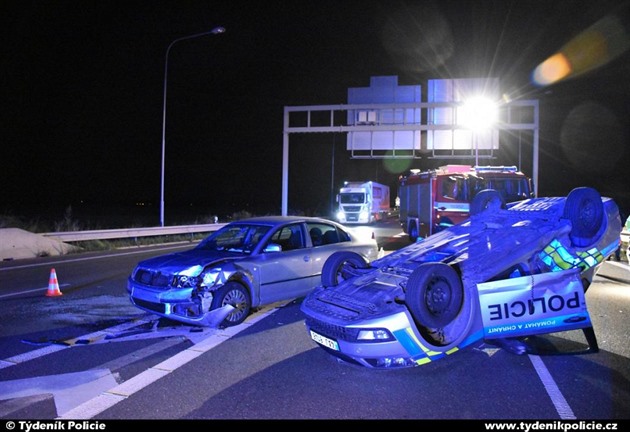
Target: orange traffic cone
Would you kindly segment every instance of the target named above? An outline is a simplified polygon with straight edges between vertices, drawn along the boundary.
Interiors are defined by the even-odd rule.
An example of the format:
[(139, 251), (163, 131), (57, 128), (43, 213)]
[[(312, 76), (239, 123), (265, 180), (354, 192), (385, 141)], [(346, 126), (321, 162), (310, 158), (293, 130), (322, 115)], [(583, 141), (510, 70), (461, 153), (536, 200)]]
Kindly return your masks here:
[(63, 294), (60, 290), (57, 278), (56, 272), (54, 268), (52, 268), (50, 273), (48, 289), (46, 295), (47, 296), (60, 296)]

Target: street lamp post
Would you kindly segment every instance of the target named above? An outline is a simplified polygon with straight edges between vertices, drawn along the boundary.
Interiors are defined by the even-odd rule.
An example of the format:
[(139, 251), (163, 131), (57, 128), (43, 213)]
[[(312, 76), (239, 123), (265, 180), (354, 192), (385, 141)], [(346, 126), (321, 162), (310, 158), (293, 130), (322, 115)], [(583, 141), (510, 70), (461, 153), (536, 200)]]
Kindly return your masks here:
[(209, 31), (183, 37), (173, 40), (168, 46), (166, 51), (164, 72), (163, 95), (163, 114), (162, 137), (161, 173), (160, 213), (160, 226), (164, 227), (164, 200), (165, 180), (164, 182), (165, 174), (165, 153), (166, 141), (165, 137), (166, 131), (166, 117), (167, 95), (167, 87), (168, 65), (169, 54), (172, 46), (177, 42), (185, 40), (213, 34), (213, 35), (225, 32), (225, 27), (216, 27)]

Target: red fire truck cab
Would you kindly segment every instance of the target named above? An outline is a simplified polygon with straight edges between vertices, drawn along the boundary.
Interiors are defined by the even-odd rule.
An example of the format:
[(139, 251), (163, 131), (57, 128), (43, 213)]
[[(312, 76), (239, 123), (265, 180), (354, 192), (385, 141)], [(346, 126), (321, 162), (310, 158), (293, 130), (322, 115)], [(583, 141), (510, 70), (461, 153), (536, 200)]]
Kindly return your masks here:
[(398, 195), (400, 202), (400, 225), (411, 241), (415, 241), (420, 237), (426, 237), (445, 228), (462, 222), (469, 218), (470, 204), (477, 193), (486, 189), (493, 189), (498, 191), (506, 203), (516, 202), (534, 197), (531, 179), (521, 172), (514, 166), (490, 166), (446, 165), (434, 170), (423, 171), (411, 169), (408, 174), (399, 176)]

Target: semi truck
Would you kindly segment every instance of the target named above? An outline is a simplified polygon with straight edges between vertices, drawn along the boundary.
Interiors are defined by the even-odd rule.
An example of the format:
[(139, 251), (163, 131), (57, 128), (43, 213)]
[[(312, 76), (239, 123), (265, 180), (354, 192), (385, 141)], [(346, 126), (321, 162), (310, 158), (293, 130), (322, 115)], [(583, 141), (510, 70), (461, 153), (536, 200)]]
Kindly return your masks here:
[(345, 224), (369, 224), (384, 219), (391, 210), (390, 203), (390, 190), (389, 186), (372, 181), (355, 181), (353, 182), (345, 182), (337, 195), (337, 201), (338, 205), (336, 217), (339, 222)]
[(489, 166), (447, 165), (430, 171), (410, 170), (407, 174), (399, 176), (398, 195), (400, 200), (399, 219), (402, 228), (412, 242), (428, 236), (448, 227), (462, 222), (469, 218), (470, 204), (478, 192), (487, 189), (496, 189), (506, 204), (534, 197), (531, 179), (514, 166)]

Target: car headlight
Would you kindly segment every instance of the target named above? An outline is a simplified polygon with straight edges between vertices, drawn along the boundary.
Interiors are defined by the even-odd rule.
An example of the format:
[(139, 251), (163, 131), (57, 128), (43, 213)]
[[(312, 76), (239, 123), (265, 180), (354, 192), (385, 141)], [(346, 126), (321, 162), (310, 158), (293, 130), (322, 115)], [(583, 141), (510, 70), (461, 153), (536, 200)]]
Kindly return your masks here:
[(200, 278), (196, 276), (180, 275), (176, 275), (174, 282), (174, 287), (179, 288), (189, 288), (197, 286)]
[(357, 340), (362, 341), (367, 341), (382, 342), (387, 341), (394, 340), (394, 338), (390, 331), (384, 328), (376, 328), (374, 329), (364, 329), (360, 330), (357, 336)]
[(212, 287), (221, 281), (221, 268), (211, 268), (197, 275), (193, 275), (195, 273), (190, 271), (186, 273), (193, 273), (193, 274), (179, 274), (174, 277), (173, 286), (177, 288), (196, 288), (194, 287), (207, 288)]

